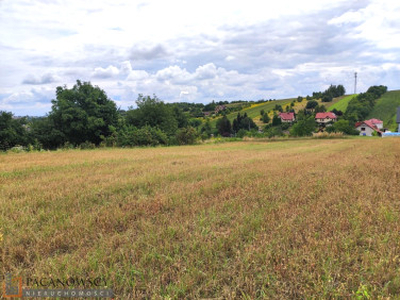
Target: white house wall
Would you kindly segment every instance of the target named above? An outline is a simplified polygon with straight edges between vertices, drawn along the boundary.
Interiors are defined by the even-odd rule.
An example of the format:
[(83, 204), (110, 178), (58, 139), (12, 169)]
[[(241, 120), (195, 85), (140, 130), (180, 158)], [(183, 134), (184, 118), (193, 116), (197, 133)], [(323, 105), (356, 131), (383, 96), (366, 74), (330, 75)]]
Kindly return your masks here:
[[(363, 125), (361, 125), (356, 128), (356, 129), (360, 131), (360, 136), (372, 136), (372, 135), (375, 130), (371, 129), (369, 126)], [(365, 131), (362, 131), (361, 128), (365, 128)]]

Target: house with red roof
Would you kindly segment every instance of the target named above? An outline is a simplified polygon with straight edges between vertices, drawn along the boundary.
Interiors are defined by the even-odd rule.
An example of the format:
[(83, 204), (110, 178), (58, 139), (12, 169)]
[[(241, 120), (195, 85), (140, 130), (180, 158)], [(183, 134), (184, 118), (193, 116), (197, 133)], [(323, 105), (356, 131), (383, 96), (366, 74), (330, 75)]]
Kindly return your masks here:
[(320, 112), (316, 114), (315, 119), (316, 122), (321, 125), (337, 121), (337, 116), (332, 112)]
[(382, 135), (382, 131), (376, 126), (374, 122), (370, 120), (365, 120), (367, 121), (357, 122), (355, 125), (356, 129), (360, 131), (360, 135), (363, 136), (373, 136), (374, 131), (375, 132), (380, 136)]
[(295, 114), (292, 112), (288, 113), (279, 113), (279, 117), (281, 118), (282, 123), (291, 123), (295, 121)]
[(375, 127), (379, 129), (383, 129), (383, 121), (378, 119), (374, 119), (376, 118), (368, 120), (366, 120), (372, 123)]

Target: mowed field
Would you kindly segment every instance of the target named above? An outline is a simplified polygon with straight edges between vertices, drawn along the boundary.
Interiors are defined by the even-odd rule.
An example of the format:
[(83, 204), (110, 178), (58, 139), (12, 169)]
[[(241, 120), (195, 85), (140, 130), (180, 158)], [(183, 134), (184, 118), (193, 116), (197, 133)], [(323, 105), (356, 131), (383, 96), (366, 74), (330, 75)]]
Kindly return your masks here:
[[(352, 94), (354, 95), (349, 95), (344, 97), (340, 97), (343, 99), (341, 99), (337, 102), (332, 105), (329, 106), (328, 111), (333, 111), (331, 110), (335, 109), (339, 111), (343, 111), (341, 112), (345, 113), (349, 103), (356, 95)], [(336, 99), (338, 99), (337, 97)]]
[(0, 155), (0, 204), (2, 240), (0, 250), (0, 266), (2, 273), (11, 272), (14, 276), (66, 278), (71, 277), (104, 277), (119, 299), (164, 298), (248, 298), (361, 298), (400, 297), (400, 139), (352, 138), (328, 140), (249, 141), (181, 147), (68, 151)]

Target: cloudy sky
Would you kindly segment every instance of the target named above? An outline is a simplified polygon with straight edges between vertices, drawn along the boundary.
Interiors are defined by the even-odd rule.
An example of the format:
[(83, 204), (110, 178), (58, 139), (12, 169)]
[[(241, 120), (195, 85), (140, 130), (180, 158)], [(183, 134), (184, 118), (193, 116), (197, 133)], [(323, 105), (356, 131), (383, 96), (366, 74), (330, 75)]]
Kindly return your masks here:
[(370, 85), (383, 84), (392, 89), (400, 89), (400, 0), (345, 1), (312, 0), (295, 1), (287, 0), (271, 1), (249, 0), (244, 1), (204, 0), (151, 0), (147, 1), (107, 0), (88, 1), (60, 0), (0, 0), (0, 110), (12, 111), (16, 115), (43, 115), (51, 110), (51, 100), (55, 98), (55, 87), (66, 85), (71, 88), (76, 80), (89, 81), (105, 90), (108, 96), (124, 109), (134, 104), (138, 94), (155, 95), (167, 102), (185, 101), (206, 103), (212, 100), (252, 100), (303, 96), (326, 88), (331, 84), (343, 84), (350, 94), (354, 88), (354, 71), (359, 73), (358, 91), (365, 91)]

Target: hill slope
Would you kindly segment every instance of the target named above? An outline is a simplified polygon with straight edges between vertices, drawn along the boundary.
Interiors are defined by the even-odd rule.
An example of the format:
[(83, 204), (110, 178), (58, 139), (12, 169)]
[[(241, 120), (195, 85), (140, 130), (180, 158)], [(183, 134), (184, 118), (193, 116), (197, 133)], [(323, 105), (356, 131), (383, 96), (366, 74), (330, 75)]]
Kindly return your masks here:
[[(247, 113), (248, 116), (253, 119), (257, 125), (261, 127), (261, 126), (265, 125), (260, 120), (261, 114), (260, 116), (260, 111), (263, 110), (266, 112), (270, 111), (277, 105), (281, 105), (283, 109), (292, 102), (294, 101), (295, 105), (294, 107), (291, 107), (295, 110), (296, 114), (299, 110), (304, 109), (307, 103), (306, 98), (301, 102), (297, 102), (295, 98), (290, 98), (288, 99), (284, 99), (272, 101), (264, 103), (257, 103), (250, 106), (240, 111), (241, 114)], [(316, 100), (319, 105), (323, 105), (329, 110), (331, 110), (331, 107), (336, 105), (340, 103), (348, 97), (341, 96), (343, 97), (334, 98), (332, 102), (321, 102), (321, 99)], [(238, 112), (233, 112), (227, 115), (228, 119), (232, 122), (237, 116)], [(217, 121), (221, 117), (217, 117), (210, 120), (211, 126), (215, 126)], [(270, 112), (270, 116), (272, 119), (273, 114)], [(349, 100), (345, 100), (348, 102)]]
[[(257, 103), (250, 106), (241, 110), (240, 113), (242, 115), (246, 112), (248, 116), (253, 119), (259, 119), (260, 117), (260, 111), (263, 110), (266, 112), (273, 109), (276, 105), (280, 105), (284, 108), (286, 107), (285, 106), (291, 103), (294, 99), (281, 99), (283, 100), (268, 101), (270, 102), (261, 103)], [(239, 112), (233, 112), (227, 115), (228, 119), (232, 122), (236, 117), (238, 113)], [(211, 125), (215, 127), (217, 120), (220, 118), (214, 118), (216, 119), (211, 119)]]
[(396, 121), (397, 106), (400, 106), (400, 90), (396, 90), (394, 91), (390, 91), (384, 94), (377, 102), (373, 110), (367, 118), (376, 118), (381, 119), (384, 123), (384, 127), (394, 132), (397, 126)]
[(335, 109), (339, 111), (345, 112), (349, 103), (355, 96), (356, 95), (350, 95), (343, 98), (334, 104), (330, 106), (329, 107), (328, 111), (333, 111), (331, 110)]

